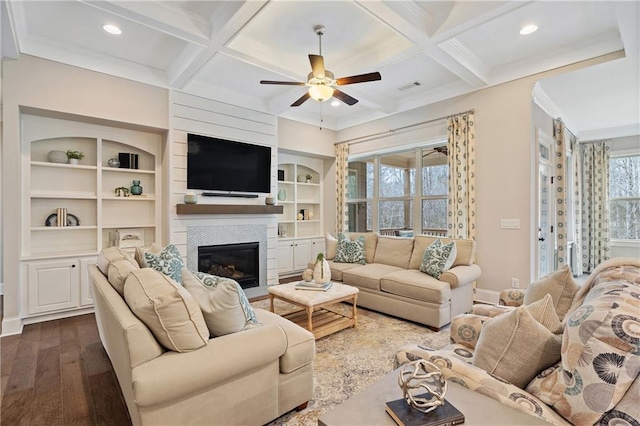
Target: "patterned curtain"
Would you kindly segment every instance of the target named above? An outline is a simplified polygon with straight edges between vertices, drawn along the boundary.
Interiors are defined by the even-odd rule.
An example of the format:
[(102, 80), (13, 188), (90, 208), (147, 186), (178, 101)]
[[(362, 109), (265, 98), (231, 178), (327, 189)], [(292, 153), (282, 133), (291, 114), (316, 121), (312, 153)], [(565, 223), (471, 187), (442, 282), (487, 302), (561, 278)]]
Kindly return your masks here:
[(608, 207), (609, 181), (609, 153), (610, 145), (609, 141), (599, 141), (583, 144), (581, 148), (582, 152), (582, 226), (581, 230), (582, 236), (582, 264), (584, 272), (592, 272), (595, 267), (610, 257), (609, 211)]
[(448, 162), (449, 172), (448, 195), (448, 206), (447, 210), (448, 218), (448, 238), (464, 238), (475, 239), (475, 121), (473, 112), (466, 112), (448, 118)]
[(581, 145), (574, 139), (572, 151), (573, 185), (573, 199), (574, 203), (573, 207), (574, 229), (574, 254), (571, 265), (571, 270), (574, 276), (579, 276), (583, 274), (582, 257), (582, 203), (581, 199), (582, 193), (582, 164), (581, 160), (582, 152)]
[(348, 232), (348, 219), (347, 196), (348, 165), (349, 147), (347, 143), (336, 144), (336, 210), (337, 214), (336, 219), (336, 236), (341, 232)]
[(555, 221), (556, 223), (556, 243), (557, 257), (556, 268), (559, 269), (566, 265), (568, 261), (568, 248), (567, 244), (568, 240), (567, 225), (567, 197), (566, 164), (567, 161), (565, 139), (565, 126), (561, 119), (554, 119), (555, 160), (554, 187), (554, 196), (556, 215)]

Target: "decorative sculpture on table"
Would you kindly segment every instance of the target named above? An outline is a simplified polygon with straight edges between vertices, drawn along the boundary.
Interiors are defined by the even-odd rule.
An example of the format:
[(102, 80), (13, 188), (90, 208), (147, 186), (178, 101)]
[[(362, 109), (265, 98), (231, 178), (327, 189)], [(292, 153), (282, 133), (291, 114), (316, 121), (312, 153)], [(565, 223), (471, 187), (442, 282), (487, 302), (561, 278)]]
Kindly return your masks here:
[(400, 371), (398, 379), (398, 383), (402, 390), (404, 399), (411, 407), (424, 413), (428, 413), (445, 404), (445, 394), (447, 390), (447, 383), (439, 368), (434, 364), (428, 361), (421, 359), (405, 365)]
[(324, 257), (324, 253), (318, 253), (314, 267), (313, 272), (313, 277), (314, 281), (318, 284), (323, 284), (328, 283), (331, 279), (331, 272), (330, 267), (327, 261)]

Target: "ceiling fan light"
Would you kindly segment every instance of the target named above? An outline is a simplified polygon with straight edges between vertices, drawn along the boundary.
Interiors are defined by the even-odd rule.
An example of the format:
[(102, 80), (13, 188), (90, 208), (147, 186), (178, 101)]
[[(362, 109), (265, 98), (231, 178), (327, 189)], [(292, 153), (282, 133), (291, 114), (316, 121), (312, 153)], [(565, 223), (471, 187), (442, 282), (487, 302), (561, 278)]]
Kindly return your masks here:
[(319, 85), (314, 85), (309, 88), (308, 92), (311, 98), (319, 102), (323, 102), (327, 100), (333, 96), (334, 90), (332, 87), (322, 84), (317, 84)]
[(121, 30), (118, 26), (111, 24), (107, 24), (103, 25), (103, 30), (111, 34), (115, 35), (119, 35), (123, 32)]

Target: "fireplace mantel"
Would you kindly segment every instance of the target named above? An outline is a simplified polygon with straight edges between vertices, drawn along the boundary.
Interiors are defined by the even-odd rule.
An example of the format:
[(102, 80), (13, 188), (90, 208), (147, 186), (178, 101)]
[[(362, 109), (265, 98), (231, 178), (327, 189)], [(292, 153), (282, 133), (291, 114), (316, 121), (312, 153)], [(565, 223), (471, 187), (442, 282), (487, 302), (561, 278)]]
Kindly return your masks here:
[(203, 204), (177, 204), (177, 215), (192, 215), (237, 214), (283, 214), (283, 206), (273, 205), (225, 205)]

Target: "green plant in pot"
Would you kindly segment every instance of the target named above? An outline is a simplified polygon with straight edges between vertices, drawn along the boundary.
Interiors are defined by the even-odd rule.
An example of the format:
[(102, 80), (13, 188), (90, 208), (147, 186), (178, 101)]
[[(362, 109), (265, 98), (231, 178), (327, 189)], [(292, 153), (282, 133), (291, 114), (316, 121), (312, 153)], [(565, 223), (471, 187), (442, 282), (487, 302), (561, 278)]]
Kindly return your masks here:
[(310, 174), (306, 174), (306, 183), (311, 183), (312, 177), (312, 175)]
[(69, 149), (66, 153), (68, 159), (70, 164), (77, 164), (80, 159), (84, 158), (84, 154), (82, 151), (78, 151)]
[(331, 279), (331, 272), (330, 267), (322, 252), (317, 254), (317, 256), (313, 271), (313, 277), (314, 281), (318, 284), (323, 284), (328, 283)]

